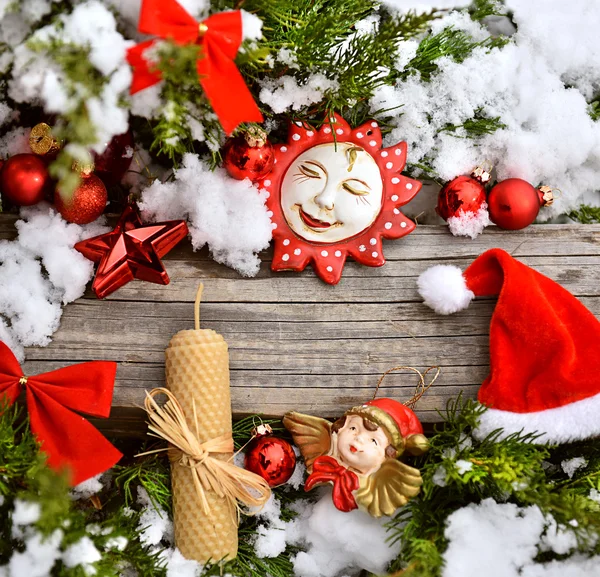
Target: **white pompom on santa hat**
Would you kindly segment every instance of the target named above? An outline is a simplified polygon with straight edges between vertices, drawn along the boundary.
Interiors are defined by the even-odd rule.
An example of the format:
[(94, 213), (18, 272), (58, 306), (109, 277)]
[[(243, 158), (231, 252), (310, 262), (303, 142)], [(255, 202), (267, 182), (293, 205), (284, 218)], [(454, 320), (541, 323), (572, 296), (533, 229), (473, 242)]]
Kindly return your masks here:
[(600, 436), (600, 323), (590, 311), (569, 292), (552, 280), (518, 261), (501, 249), (492, 249), (482, 254), (463, 272), (456, 266), (438, 265), (426, 270), (418, 279), (418, 289), (426, 304), (438, 313), (446, 315), (465, 309), (476, 296), (499, 296), (490, 324), (490, 373), (481, 386), (477, 399), (489, 408), (482, 416), (475, 436), (482, 438), (498, 429), (503, 429), (502, 437), (517, 432), (540, 434), (536, 442), (560, 443)]

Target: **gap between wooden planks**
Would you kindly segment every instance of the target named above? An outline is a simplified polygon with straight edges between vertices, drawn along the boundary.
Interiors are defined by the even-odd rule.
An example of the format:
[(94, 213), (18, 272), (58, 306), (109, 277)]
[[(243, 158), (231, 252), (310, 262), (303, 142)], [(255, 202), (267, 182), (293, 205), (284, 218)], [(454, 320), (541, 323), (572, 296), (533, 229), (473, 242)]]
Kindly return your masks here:
[[(422, 370), (435, 364), (442, 367), (441, 377), (416, 406), (417, 415), (426, 423), (438, 421), (447, 401), (460, 393), (473, 398), (488, 369), (488, 329), (494, 301), (479, 299), (466, 311), (446, 317), (436, 315), (421, 303), (416, 290), (416, 277), (428, 267), (442, 262), (465, 267), (487, 248), (499, 247), (571, 290), (596, 316), (600, 316), (600, 225), (539, 225), (511, 233), (491, 227), (475, 240), (452, 237), (444, 226), (421, 226), (407, 238), (383, 243), (387, 264), (380, 268), (363, 267), (348, 261), (341, 281), (335, 288), (322, 283), (309, 269), (302, 273), (270, 273), (270, 251), (263, 253), (260, 275), (250, 280), (211, 260), (206, 250), (194, 254), (186, 241), (164, 258), (172, 283), (166, 287), (134, 281), (101, 302), (90, 292), (64, 309), (61, 327), (47, 348), (28, 348), (24, 372), (34, 374), (72, 363), (97, 359), (116, 360), (119, 364), (111, 418), (108, 422), (95, 421), (104, 431), (128, 435), (142, 432), (144, 390), (163, 385), (164, 350), (173, 333), (194, 326), (192, 305), (198, 282), (205, 282), (202, 326), (222, 333), (229, 344), (233, 411), (238, 416), (254, 413), (278, 416), (291, 409), (331, 417), (372, 397), (379, 375), (394, 365), (411, 365)], [(387, 378), (379, 394), (404, 399), (411, 397), (416, 379), (408, 373)], [(1, 216), (0, 238), (14, 238), (14, 217)]]

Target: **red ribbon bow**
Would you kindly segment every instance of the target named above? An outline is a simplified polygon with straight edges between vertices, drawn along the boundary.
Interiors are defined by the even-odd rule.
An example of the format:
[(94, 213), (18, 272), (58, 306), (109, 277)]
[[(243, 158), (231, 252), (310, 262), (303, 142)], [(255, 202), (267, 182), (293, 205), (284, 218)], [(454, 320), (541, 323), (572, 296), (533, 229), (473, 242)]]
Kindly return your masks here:
[(4, 343), (0, 342), (0, 398), (5, 395), (9, 404), (14, 403), (25, 386), (31, 429), (41, 444), (41, 448), (48, 456), (48, 465), (57, 471), (69, 467), (71, 475), (70, 480), (74, 486), (110, 468), (119, 461), (122, 455), (91, 423), (73, 411), (80, 411), (96, 417), (109, 417), (117, 363), (101, 361), (86, 362), (35, 376), (25, 377), (19, 363), (11, 351)]
[(307, 479), (305, 486), (305, 491), (309, 491), (317, 485), (329, 483), (333, 483), (333, 501), (336, 508), (344, 512), (348, 512), (358, 508), (358, 506), (352, 493), (359, 488), (360, 483), (357, 475), (338, 463), (333, 457), (327, 456), (320, 456), (313, 463), (313, 470)]
[[(197, 69), (200, 83), (226, 133), (230, 134), (240, 122), (263, 122), (263, 117), (234, 61), (242, 40), (242, 17), (240, 11), (232, 11), (216, 14), (199, 23), (179, 4), (174, 0), (143, 0), (140, 14), (139, 27), (140, 32), (170, 39), (181, 45), (193, 43), (202, 44), (204, 56), (197, 61)], [(143, 53), (157, 41), (150, 40), (129, 48), (127, 58), (134, 71), (131, 94), (158, 83), (162, 79), (159, 71), (150, 69)]]

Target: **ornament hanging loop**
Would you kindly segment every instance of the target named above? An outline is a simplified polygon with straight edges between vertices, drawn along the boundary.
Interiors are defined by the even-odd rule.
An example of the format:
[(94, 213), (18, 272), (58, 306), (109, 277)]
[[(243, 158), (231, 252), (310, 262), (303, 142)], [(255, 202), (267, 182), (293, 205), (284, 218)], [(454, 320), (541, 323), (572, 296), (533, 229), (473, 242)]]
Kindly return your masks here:
[[(375, 400), (380, 387), (384, 379), (390, 373), (399, 370), (408, 370), (413, 372), (418, 375), (419, 379), (412, 397), (403, 404), (411, 409), (429, 388), (431, 387), (440, 375), (441, 369), (439, 366), (433, 366), (426, 369), (424, 373), (413, 367), (407, 366), (397, 366), (387, 370), (379, 379), (376, 386), (372, 399)], [(426, 383), (426, 377), (429, 372), (435, 370), (435, 374), (429, 383)]]

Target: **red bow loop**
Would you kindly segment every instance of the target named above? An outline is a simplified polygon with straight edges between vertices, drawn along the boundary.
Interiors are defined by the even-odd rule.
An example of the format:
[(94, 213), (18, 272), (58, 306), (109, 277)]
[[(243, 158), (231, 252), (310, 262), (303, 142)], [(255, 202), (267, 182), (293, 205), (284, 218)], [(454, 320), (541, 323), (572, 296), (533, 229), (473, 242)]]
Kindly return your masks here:
[[(240, 11), (230, 11), (212, 15), (201, 23), (196, 22), (190, 14), (174, 0), (143, 0), (139, 23), (140, 32), (151, 34), (183, 44), (197, 43), (203, 45), (203, 56), (198, 60), (197, 67), (200, 83), (225, 132), (229, 135), (241, 122), (263, 122), (263, 117), (234, 61), (242, 41), (242, 17)], [(133, 78), (130, 90), (132, 94), (155, 84), (161, 80), (160, 71), (151, 68), (143, 53), (154, 44), (156, 40), (150, 40), (137, 45), (128, 50), (127, 59), (133, 69)]]
[(31, 429), (41, 443), (41, 448), (48, 456), (48, 465), (58, 470), (69, 467), (71, 475), (71, 483), (75, 485), (108, 469), (118, 462), (122, 455), (97, 429), (81, 416), (73, 412), (74, 410), (98, 417), (109, 417), (117, 363), (102, 361), (83, 363), (30, 377), (25, 377), (17, 360), (10, 349), (0, 340), (0, 396), (4, 393), (10, 405), (14, 402), (25, 387)]
[(314, 460), (312, 473), (307, 479), (305, 485), (305, 490), (308, 491), (316, 486), (329, 483), (333, 483), (333, 492), (332, 496), (335, 507), (344, 512), (348, 512), (358, 508), (353, 492), (359, 488), (360, 483), (357, 475), (340, 464), (331, 456), (322, 456)]

